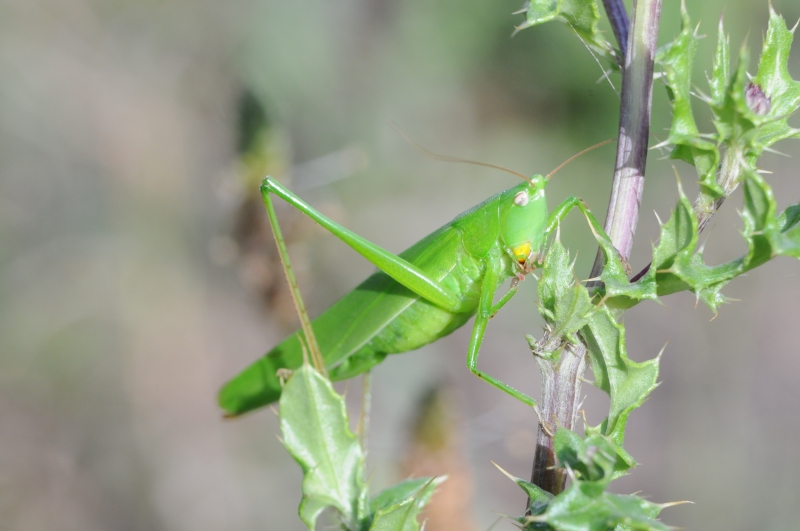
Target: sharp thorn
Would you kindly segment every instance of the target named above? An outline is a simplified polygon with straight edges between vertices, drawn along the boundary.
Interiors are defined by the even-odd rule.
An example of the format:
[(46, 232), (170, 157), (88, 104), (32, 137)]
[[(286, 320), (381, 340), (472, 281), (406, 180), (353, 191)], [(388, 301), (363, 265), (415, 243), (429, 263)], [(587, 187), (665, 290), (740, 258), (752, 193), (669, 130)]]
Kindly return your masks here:
[(692, 504), (696, 503), (688, 500), (686, 500), (682, 501), (670, 502), (658, 505), (661, 509), (683, 504)]
[(526, 4), (522, 6), (522, 8), (516, 11), (511, 13), (513, 15), (517, 15), (525, 13), (528, 9), (529, 5), (529, 3), (526, 3)]
[(769, 147), (765, 147), (764, 150), (765, 151), (782, 156), (790, 158), (790, 156), (789, 155)]
[(669, 338), (665, 343), (661, 350), (660, 349), (658, 356), (657, 354), (656, 360), (660, 360), (661, 357), (669, 343)]
[(711, 100), (710, 96), (706, 95), (701, 89), (695, 86), (693, 91), (690, 91), (690, 94), (706, 102), (711, 102)]
[(666, 140), (653, 146), (649, 148), (651, 150), (658, 149), (669, 146), (670, 145), (670, 141), (668, 140)]
[(672, 166), (673, 170), (677, 181), (677, 183), (681, 196), (685, 195), (683, 190), (681, 180), (677, 169), (674, 164)]
[(492, 460), (490, 460), (491, 463), (508, 478), (515, 482), (516, 483), (519, 478), (517, 478), (508, 472), (495, 462)]

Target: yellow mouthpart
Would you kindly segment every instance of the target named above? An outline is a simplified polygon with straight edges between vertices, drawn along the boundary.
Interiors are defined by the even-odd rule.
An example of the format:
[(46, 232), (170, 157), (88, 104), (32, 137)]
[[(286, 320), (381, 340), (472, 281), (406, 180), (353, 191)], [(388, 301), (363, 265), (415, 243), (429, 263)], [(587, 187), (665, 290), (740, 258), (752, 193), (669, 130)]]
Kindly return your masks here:
[(528, 257), (531, 252), (531, 243), (527, 242), (511, 248), (513, 255), (519, 259), (524, 259)]

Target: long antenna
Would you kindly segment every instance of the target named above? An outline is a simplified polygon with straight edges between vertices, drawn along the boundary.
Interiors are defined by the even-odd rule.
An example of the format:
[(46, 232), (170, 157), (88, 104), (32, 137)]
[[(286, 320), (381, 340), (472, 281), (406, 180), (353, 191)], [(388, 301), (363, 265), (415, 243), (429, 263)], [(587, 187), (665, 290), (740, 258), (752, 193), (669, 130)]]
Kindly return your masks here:
[(424, 148), (408, 136), (398, 125), (391, 121), (390, 124), (404, 139), (427, 156), (434, 159), (449, 162), (464, 163), (487, 167), (507, 172), (519, 177), (527, 182), (533, 182), (527, 177), (520, 173), (505, 167), (498, 165), (477, 161), (437, 154), (430, 151)]
[(616, 139), (609, 139), (595, 145), (585, 149), (574, 155), (561, 164), (548, 174), (545, 178), (548, 180), (556, 173), (565, 166), (571, 162), (575, 159), (586, 153), (595, 149), (603, 146), (612, 142), (616, 141)]

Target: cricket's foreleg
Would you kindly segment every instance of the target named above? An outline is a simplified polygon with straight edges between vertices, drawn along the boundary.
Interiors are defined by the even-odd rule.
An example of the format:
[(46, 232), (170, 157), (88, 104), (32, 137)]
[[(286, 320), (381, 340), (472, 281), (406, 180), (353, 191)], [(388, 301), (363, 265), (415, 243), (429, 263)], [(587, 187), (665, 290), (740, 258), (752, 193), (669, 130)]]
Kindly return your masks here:
[(385, 273), (401, 284), (427, 300), (446, 310), (458, 313), (464, 310), (462, 300), (447, 289), (440, 283), (427, 275), (415, 265), (361, 237), (336, 223), (317, 211), (279, 183), (270, 177), (266, 177), (262, 183), (261, 188), (262, 195), (266, 203), (269, 194), (275, 194), (305, 214), (339, 238)]
[[(615, 249), (614, 245), (603, 227), (580, 198), (572, 195), (559, 205), (549, 216), (546, 229), (546, 235), (549, 236), (556, 229), (558, 225), (566, 216), (572, 208), (578, 207), (586, 217), (591, 229), (599, 243), (606, 249)], [(626, 270), (630, 275), (630, 267), (625, 259), (617, 253)]]
[(471, 372), (483, 380), (533, 408), (536, 404), (535, 399), (494, 378), (477, 369), (477, 362), (480, 349), (489, 318), (503, 305), (509, 300), (516, 290), (513, 288), (499, 301), (497, 305), (493, 305), (493, 297), (499, 286), (500, 282), (497, 272), (489, 264), (484, 279), (479, 306), (468, 350), (467, 365)]
[(580, 209), (586, 217), (594, 233), (601, 239), (606, 240), (610, 243), (610, 239), (606, 233), (603, 227), (590, 211), (582, 199), (575, 196), (571, 196), (558, 205), (548, 217), (546, 228), (546, 234), (548, 235), (552, 233), (571, 210), (576, 207)]
[(517, 293), (518, 289), (518, 279), (514, 278), (509, 289), (501, 298), (498, 302), (491, 307), (489, 314), (489, 318), (494, 317), (499, 310)]

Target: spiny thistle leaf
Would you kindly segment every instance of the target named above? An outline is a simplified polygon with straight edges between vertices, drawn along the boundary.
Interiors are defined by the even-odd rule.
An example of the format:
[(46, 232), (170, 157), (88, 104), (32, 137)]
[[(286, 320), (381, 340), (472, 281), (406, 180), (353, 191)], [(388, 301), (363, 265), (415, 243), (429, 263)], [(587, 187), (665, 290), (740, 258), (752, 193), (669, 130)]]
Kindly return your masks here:
[[(658, 50), (657, 60), (664, 68), (667, 84), (668, 94), (672, 103), (673, 118), (667, 143), (675, 145), (670, 158), (683, 160), (695, 166), (701, 183), (709, 187), (709, 192), (717, 197), (723, 193), (716, 183), (716, 173), (720, 155), (716, 142), (701, 135), (694, 119), (691, 103), (692, 94), (691, 73), (698, 38), (692, 26), (683, 2), (681, 8), (682, 26), (680, 34), (670, 43)], [(718, 48), (718, 56), (726, 56), (726, 47), (721, 52)], [(727, 81), (727, 74), (721, 71), (720, 76), (725, 76), (725, 81), (719, 81), (724, 85)]]
[(556, 303), (555, 314), (555, 322), (551, 335), (573, 343), (578, 343), (574, 338), (575, 333), (588, 323), (589, 315), (594, 309), (590, 297), (586, 289), (576, 282)]
[(529, 337), (530, 344), (539, 357), (549, 357), (561, 349), (566, 342), (574, 344), (578, 342), (576, 334), (588, 321), (588, 317), (595, 309), (588, 291), (575, 280), (567, 251), (556, 236), (549, 249), (538, 285), (540, 303), (539, 310), (548, 325), (548, 332), (543, 339), (537, 342)]
[(575, 481), (563, 492), (553, 499), (544, 513), (537, 516), (531, 516), (526, 519), (529, 523), (524, 529), (536, 529), (530, 524), (545, 523), (557, 531), (607, 531), (615, 529), (623, 529), (641, 531), (669, 531), (669, 527), (654, 519), (660, 512), (661, 506), (632, 495), (619, 495), (602, 492), (597, 494), (595, 487), (582, 481)]
[(346, 528), (356, 530), (366, 513), (367, 490), (363, 478), (364, 457), (357, 438), (349, 429), (344, 400), (333, 388), (330, 382), (308, 365), (296, 370), (284, 387), (280, 400), (280, 421), (284, 445), (303, 470), (304, 477), (302, 485), (303, 496), (299, 510), (300, 519), (313, 530), (317, 519), (325, 507), (333, 507), (339, 513)]
[[(791, 79), (787, 66), (793, 35), (787, 27), (783, 18), (770, 7), (770, 21), (756, 76), (751, 81), (747, 73), (749, 50), (743, 45), (735, 71), (730, 76), (730, 55), (728, 39), (720, 22), (712, 75), (709, 81), (711, 92), (709, 103), (716, 133), (701, 134), (693, 117), (691, 105), (691, 70), (697, 39), (684, 6), (681, 6), (682, 30), (673, 41), (660, 49), (657, 59), (663, 67), (673, 111), (673, 121), (667, 143), (673, 145), (672, 158), (683, 160), (696, 166), (701, 193), (699, 212), (711, 211), (719, 206), (718, 201), (728, 196), (735, 190), (745, 173), (755, 170), (755, 163), (764, 150), (779, 140), (800, 136), (800, 130), (790, 127), (787, 120), (800, 106), (800, 82)], [(724, 156), (719, 155), (724, 147)]]
[(573, 432), (565, 428), (559, 428), (556, 433), (554, 441), (555, 452), (562, 467), (567, 467), (575, 472), (577, 478), (585, 482), (594, 484), (601, 493), (612, 480), (621, 475), (630, 468), (629, 455), (620, 453), (618, 448), (613, 440), (598, 433), (590, 432), (584, 440)]
[(598, 23), (600, 18), (598, 6), (595, 0), (531, 0), (526, 5), (526, 21), (515, 29), (518, 31), (553, 20), (558, 20), (564, 23), (593, 51), (600, 56), (605, 57), (613, 68), (617, 68), (616, 53), (612, 46), (602, 35), (598, 28)]
[(418, 516), (420, 512), (429, 501), (434, 492), (436, 487), (444, 481), (444, 477), (438, 478), (418, 478), (406, 480), (383, 491), (373, 498), (370, 503), (370, 509), (374, 516), (369, 527), (370, 531), (418, 531), (420, 527), (418, 521)]
[(760, 129), (756, 144), (761, 150), (783, 139), (800, 136), (800, 130), (788, 126), (788, 117), (796, 111), (800, 102), (800, 82), (793, 80), (788, 72), (788, 62), (794, 33), (788, 29), (784, 20), (770, 5), (770, 19), (757, 74), (753, 80), (753, 84), (762, 90), (769, 103), (768, 110), (762, 119), (764, 124)]
[(744, 204), (742, 212), (744, 227), (743, 234), (748, 246), (748, 252), (742, 257), (717, 266), (709, 266), (704, 263), (702, 254), (697, 251), (698, 237), (698, 224), (690, 202), (679, 187), (679, 201), (668, 222), (662, 226), (659, 243), (654, 248), (651, 269), (639, 282), (656, 282), (659, 297), (684, 290), (691, 290), (715, 312), (726, 299), (719, 292), (724, 285), (734, 278), (780, 255), (800, 257), (800, 209), (797, 205), (789, 207), (783, 214), (777, 217), (775, 199), (771, 189), (761, 176), (752, 171), (744, 171)]
[[(589, 351), (589, 357), (595, 378), (595, 386), (607, 393), (610, 398), (609, 416), (596, 431), (611, 438), (621, 452), (624, 439), (625, 426), (630, 412), (641, 405), (656, 386), (659, 357), (640, 363), (630, 360), (627, 354), (624, 325), (619, 323), (607, 306), (602, 306), (592, 314), (587, 325), (581, 332)], [(622, 453), (630, 467), (636, 464), (629, 455)]]
[(721, 16), (718, 27), (718, 34), (717, 45), (713, 65), (712, 76), (709, 80), (709, 84), (711, 89), (711, 96), (712, 102), (720, 103), (724, 100), (730, 74), (730, 51), (729, 38), (724, 30), (723, 18)]
[(542, 270), (542, 275), (538, 283), (538, 292), (541, 309), (548, 320), (555, 320), (556, 307), (558, 300), (564, 296), (571, 288), (574, 282), (574, 275), (567, 252), (557, 236), (548, 250)]
[(728, 149), (736, 149), (743, 153), (751, 146), (755, 137), (755, 130), (760, 121), (759, 116), (749, 107), (746, 92), (750, 83), (747, 73), (747, 67), (749, 60), (749, 49), (743, 45), (739, 53), (737, 68), (729, 81), (724, 97), (718, 102), (712, 102), (711, 109), (714, 115), (714, 124), (717, 130), (717, 142), (725, 144)]
[(423, 496), (418, 500), (427, 503), (437, 486), (441, 484), (447, 478), (443, 476), (435, 478), (427, 477), (408, 479), (394, 485), (383, 490), (372, 498), (369, 503), (370, 511), (372, 514), (379, 510), (384, 509), (402, 502), (407, 499), (415, 497), (419, 494)]

